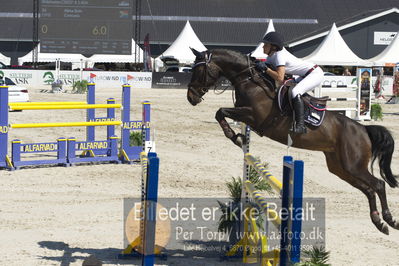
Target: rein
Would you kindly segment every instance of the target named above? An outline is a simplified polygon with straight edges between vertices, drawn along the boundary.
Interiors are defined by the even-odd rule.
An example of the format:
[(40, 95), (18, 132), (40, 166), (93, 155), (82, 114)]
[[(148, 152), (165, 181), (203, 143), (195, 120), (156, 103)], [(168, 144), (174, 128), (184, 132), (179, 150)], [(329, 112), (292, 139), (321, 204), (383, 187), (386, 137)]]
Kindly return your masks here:
[[(251, 66), (250, 57), (248, 54), (247, 58), (248, 68), (243, 68), (245, 69), (238, 73), (231, 79), (241, 75), (243, 73), (249, 71), (250, 75), (243, 79), (235, 82), (233, 84), (234, 87), (239, 85), (245, 82), (250, 81), (254, 82), (256, 84), (264, 90), (266, 94), (270, 99), (276, 98), (269, 94), (270, 89), (274, 87), (274, 85), (268, 80), (262, 76), (259, 72), (255, 71), (254, 70), (255, 66)], [(270, 88), (267, 87), (266, 87), (255, 79), (257, 76), (269, 84)]]

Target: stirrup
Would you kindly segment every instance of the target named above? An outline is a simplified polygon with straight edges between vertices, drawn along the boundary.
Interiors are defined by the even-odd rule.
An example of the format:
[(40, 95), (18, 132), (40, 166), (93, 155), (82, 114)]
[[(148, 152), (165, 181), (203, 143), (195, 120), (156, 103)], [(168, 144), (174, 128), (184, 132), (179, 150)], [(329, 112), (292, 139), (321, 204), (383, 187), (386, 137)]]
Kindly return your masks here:
[(301, 127), (297, 127), (296, 123), (294, 122), (290, 130), (290, 132), (298, 134), (303, 134), (307, 133), (307, 127), (305, 125)]
[(307, 128), (305, 126), (301, 127), (296, 127), (295, 125), (294, 129), (294, 133), (301, 134), (306, 134), (307, 132)]

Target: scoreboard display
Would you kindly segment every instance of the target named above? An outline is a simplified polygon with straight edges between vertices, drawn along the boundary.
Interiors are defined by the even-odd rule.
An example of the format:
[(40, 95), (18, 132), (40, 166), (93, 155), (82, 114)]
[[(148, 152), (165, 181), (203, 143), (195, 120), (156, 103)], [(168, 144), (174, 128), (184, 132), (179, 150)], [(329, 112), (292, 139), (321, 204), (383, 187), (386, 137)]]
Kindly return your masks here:
[(132, 0), (39, 0), (39, 30), (40, 52), (45, 53), (68, 53), (91, 54), (131, 54), (132, 32)]

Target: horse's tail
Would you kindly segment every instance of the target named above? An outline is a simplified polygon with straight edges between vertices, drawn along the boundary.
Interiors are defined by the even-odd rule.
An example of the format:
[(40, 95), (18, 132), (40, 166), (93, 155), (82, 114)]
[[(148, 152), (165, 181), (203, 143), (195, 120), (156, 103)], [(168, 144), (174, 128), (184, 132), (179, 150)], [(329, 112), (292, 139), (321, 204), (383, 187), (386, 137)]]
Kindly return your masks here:
[(373, 171), (373, 165), (377, 157), (379, 161), (380, 173), (381, 177), (392, 187), (398, 187), (398, 181), (396, 180), (397, 176), (394, 176), (391, 169), (391, 164), (392, 156), (394, 149), (394, 140), (391, 134), (385, 127), (376, 125), (371, 125), (366, 127), (367, 132), (372, 143), (372, 159), (371, 168)]

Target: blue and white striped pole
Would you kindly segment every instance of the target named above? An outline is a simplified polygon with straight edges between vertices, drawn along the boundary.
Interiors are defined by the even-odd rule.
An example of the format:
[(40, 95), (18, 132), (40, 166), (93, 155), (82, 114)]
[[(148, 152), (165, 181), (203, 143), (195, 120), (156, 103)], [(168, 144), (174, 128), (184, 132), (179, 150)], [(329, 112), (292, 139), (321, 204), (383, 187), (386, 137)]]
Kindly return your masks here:
[(160, 161), (156, 153), (148, 153), (148, 166), (146, 188), (146, 193), (144, 223), (144, 237), (143, 235), (144, 252), (142, 262), (142, 266), (150, 266), (154, 265), (155, 257), (155, 242), (157, 210), (158, 192), (159, 166)]

